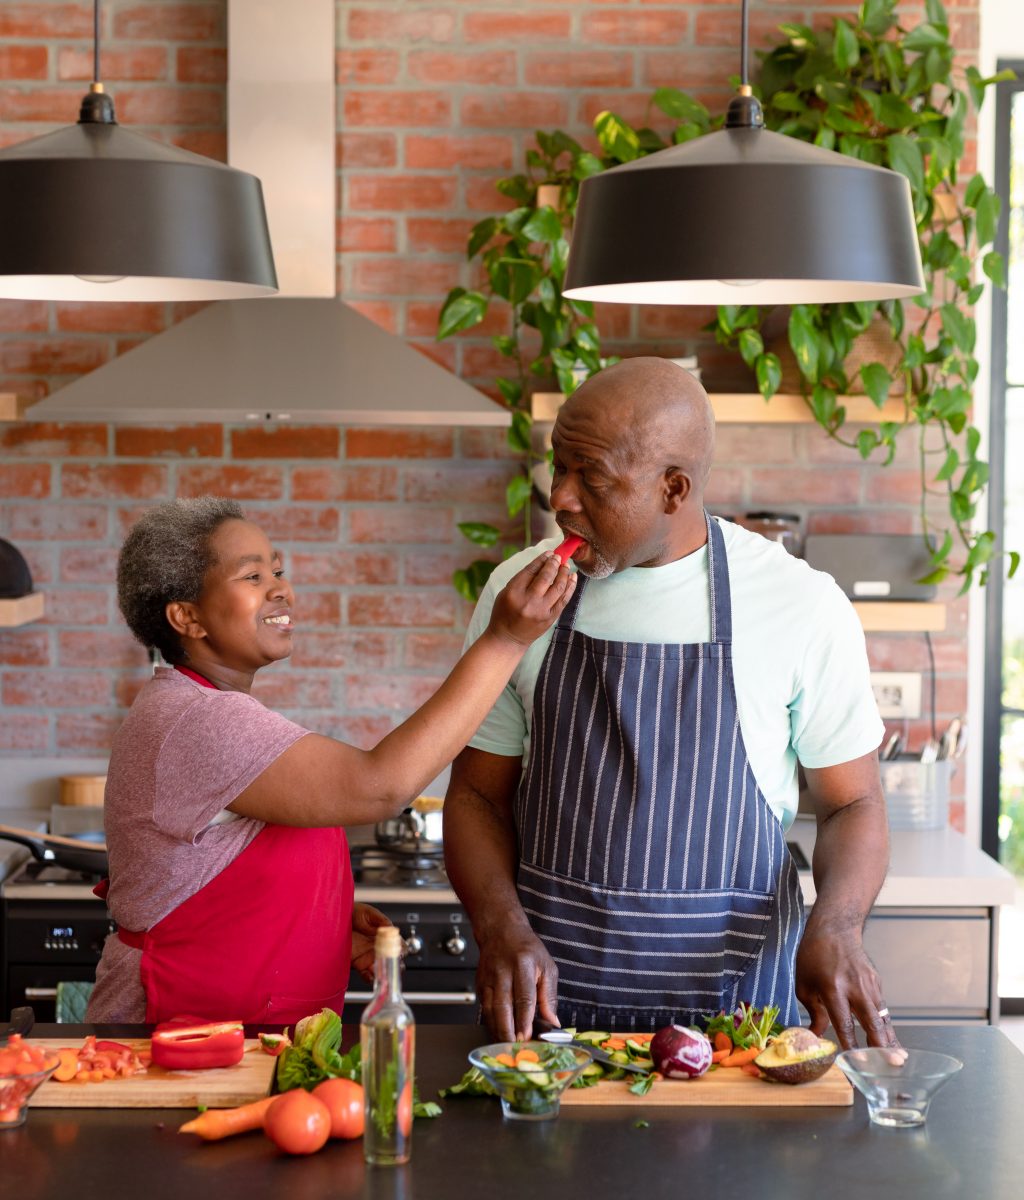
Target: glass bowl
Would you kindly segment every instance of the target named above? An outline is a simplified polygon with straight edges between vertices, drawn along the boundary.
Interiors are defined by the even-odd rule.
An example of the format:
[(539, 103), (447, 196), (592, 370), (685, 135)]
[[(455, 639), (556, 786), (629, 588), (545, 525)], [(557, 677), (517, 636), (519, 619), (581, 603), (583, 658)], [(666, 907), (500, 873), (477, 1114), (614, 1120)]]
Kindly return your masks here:
[(912, 1049), (905, 1051), (906, 1057), (902, 1062), (889, 1051), (878, 1048), (848, 1050), (837, 1056), (835, 1063), (867, 1101), (870, 1119), (873, 1123), (888, 1127), (911, 1127), (925, 1123), (930, 1103), (936, 1092), (964, 1066), (960, 1060), (940, 1053)]
[(50, 1066), (31, 1072), (0, 1075), (0, 1130), (15, 1128), (20, 1126), (25, 1122), (30, 1099), (40, 1085), (51, 1076), (59, 1064), (59, 1060), (55, 1059)]
[[(470, 1063), (482, 1073), (500, 1097), (503, 1114), (509, 1118), (523, 1120), (543, 1120), (555, 1117), (559, 1111), (561, 1094), (593, 1060), (590, 1054), (578, 1047), (552, 1044), (542, 1041), (496, 1043), (475, 1049), (468, 1055)], [(536, 1060), (522, 1059), (516, 1065), (515, 1056), (524, 1052), (534, 1055)]]

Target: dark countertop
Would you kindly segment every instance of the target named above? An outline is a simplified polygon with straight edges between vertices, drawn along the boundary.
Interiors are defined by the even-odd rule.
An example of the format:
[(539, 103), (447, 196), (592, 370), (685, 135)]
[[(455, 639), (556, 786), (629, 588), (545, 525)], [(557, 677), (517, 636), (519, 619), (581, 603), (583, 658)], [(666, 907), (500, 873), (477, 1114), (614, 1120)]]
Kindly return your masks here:
[[(1024, 1056), (996, 1029), (982, 1026), (902, 1027), (904, 1045), (950, 1052), (965, 1061), (964, 1069), (934, 1099), (926, 1126), (911, 1131), (871, 1127), (860, 1095), (852, 1108), (713, 1109), (647, 1107), (565, 1110), (548, 1123), (516, 1123), (502, 1119), (497, 1099), (449, 1100), (440, 1119), (416, 1122), (412, 1162), (401, 1169), (365, 1168), (360, 1143), (332, 1143), (310, 1158), (287, 1158), (257, 1133), (210, 1145), (175, 1133), (187, 1111), (33, 1109), (21, 1130), (0, 1132), (0, 1193), (11, 1200), (135, 1200), (223, 1200), (371, 1198), (375, 1200), (482, 1200), (497, 1196), (525, 1200), (708, 1200), (723, 1196), (741, 1200), (942, 1200), (1018, 1200), (1024, 1193)], [(485, 1040), (477, 1027), (422, 1026), (418, 1038), (418, 1079), (424, 1099), (462, 1076), (466, 1051)], [(77, 1039), (93, 1029), (85, 1026), (38, 1026), (35, 1035)], [(110, 1026), (95, 1029), (110, 1036), (145, 1031)], [(641, 1116), (650, 1127), (635, 1128)]]

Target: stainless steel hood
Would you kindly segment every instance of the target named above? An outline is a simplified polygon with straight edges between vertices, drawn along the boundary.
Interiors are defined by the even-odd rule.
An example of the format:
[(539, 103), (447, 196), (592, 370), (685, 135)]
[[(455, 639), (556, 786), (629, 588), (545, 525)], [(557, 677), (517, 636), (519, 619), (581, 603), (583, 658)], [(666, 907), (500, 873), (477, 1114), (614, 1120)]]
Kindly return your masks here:
[(335, 0), (228, 0), (228, 134), (230, 163), (261, 178), (281, 290), (279, 297), (216, 303), (28, 408), (27, 419), (152, 424), (271, 421), (313, 423), (505, 426), (511, 420), (508, 411), (336, 297)]

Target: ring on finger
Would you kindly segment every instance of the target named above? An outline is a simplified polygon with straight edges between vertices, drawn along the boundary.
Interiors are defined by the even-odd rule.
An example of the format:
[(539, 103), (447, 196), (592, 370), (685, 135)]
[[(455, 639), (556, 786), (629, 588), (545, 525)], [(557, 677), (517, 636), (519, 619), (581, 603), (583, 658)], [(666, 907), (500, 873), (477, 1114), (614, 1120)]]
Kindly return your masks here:
[(887, 1006), (882, 1008), (878, 1009), (878, 1016), (883, 1020), (890, 1020), (890, 1012)]

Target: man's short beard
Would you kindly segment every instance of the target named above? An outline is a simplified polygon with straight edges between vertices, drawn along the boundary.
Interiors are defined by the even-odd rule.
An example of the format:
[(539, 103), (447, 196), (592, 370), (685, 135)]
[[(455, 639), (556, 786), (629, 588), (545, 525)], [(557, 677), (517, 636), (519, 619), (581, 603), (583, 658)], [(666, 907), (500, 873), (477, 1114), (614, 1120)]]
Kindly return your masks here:
[(597, 551), (591, 542), (590, 546), (591, 556), (594, 560), (593, 565), (585, 568), (577, 564), (577, 569), (585, 576), (592, 579), (605, 579), (615, 572), (615, 567)]

